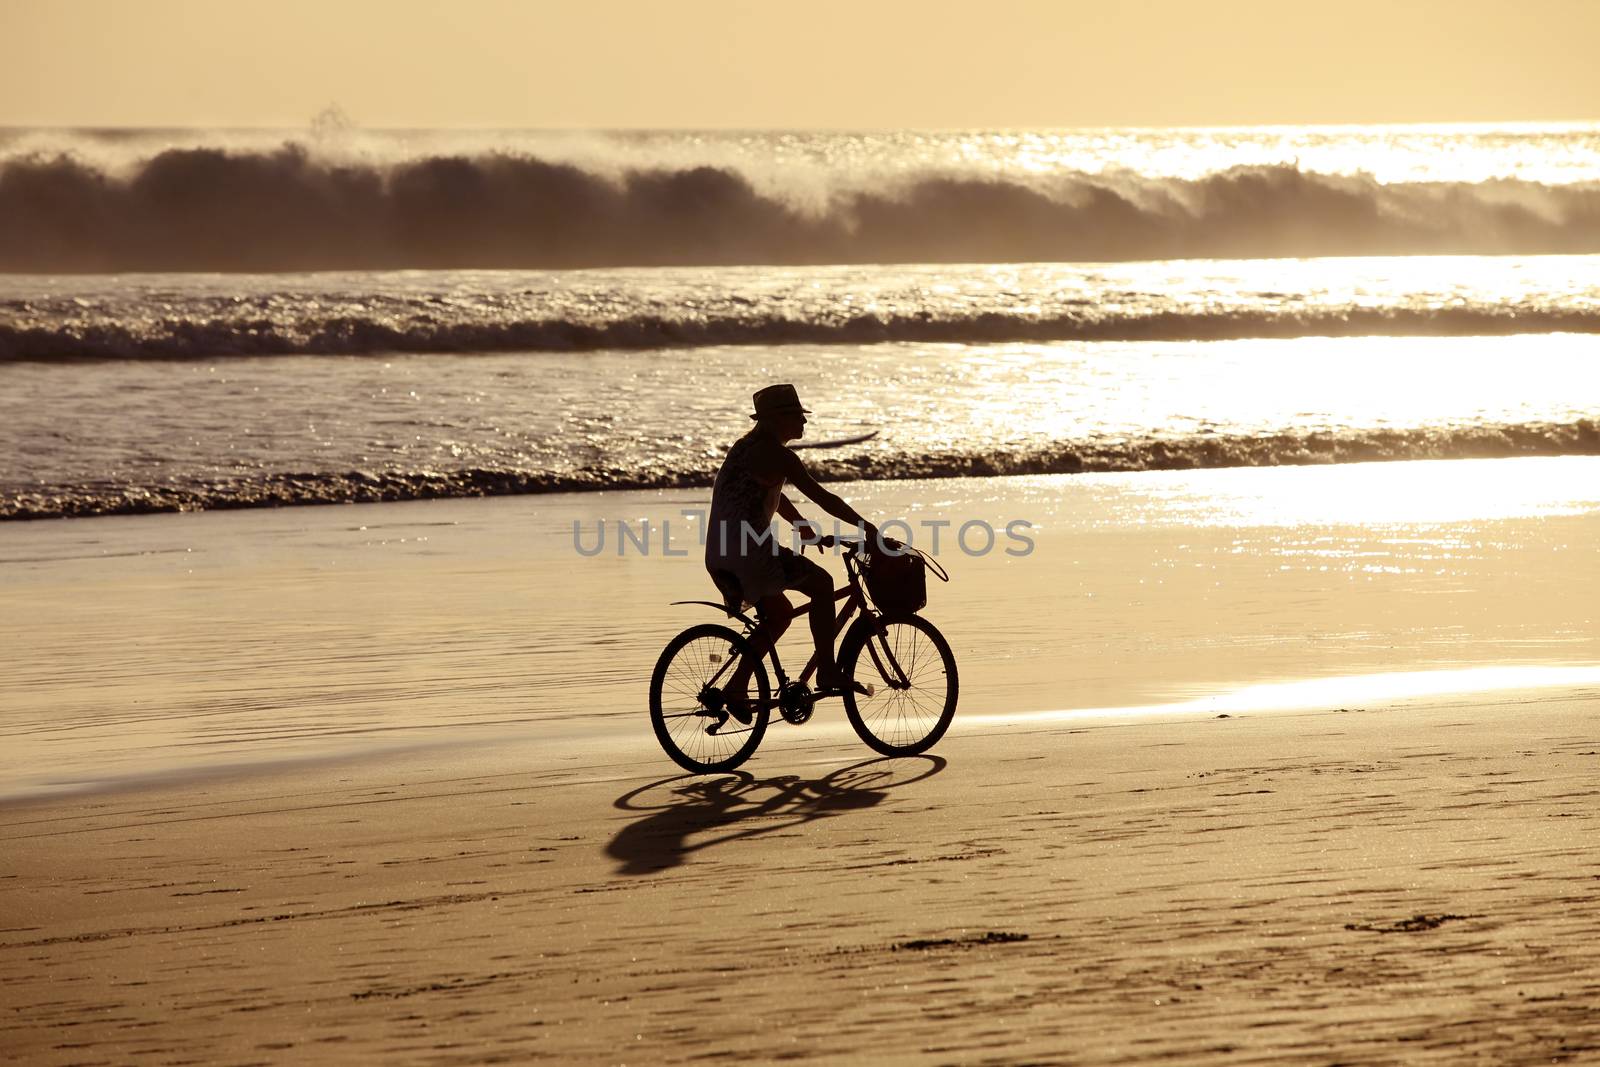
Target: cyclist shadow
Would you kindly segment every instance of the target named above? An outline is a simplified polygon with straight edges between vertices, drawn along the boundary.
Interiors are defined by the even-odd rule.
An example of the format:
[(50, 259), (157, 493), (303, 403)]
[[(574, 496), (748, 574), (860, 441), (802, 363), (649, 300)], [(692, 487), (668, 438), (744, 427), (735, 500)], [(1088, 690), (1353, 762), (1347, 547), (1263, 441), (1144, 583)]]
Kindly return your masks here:
[[(614, 803), (618, 809), (648, 813), (619, 830), (605, 852), (620, 863), (618, 874), (644, 875), (680, 866), (692, 854), (704, 849), (874, 807), (886, 798), (890, 789), (927, 779), (943, 770), (948, 761), (935, 755), (872, 759), (840, 769), (819, 779), (807, 780), (790, 774), (762, 780), (740, 770), (717, 777), (679, 776), (658, 781), (625, 793)], [(644, 802), (652, 791), (666, 789), (670, 796), (663, 801)]]

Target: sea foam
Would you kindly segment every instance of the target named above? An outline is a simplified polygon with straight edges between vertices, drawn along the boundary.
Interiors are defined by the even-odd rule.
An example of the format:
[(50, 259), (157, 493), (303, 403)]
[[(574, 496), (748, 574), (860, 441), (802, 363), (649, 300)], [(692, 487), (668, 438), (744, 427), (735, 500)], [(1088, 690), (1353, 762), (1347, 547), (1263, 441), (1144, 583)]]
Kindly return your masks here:
[(1327, 173), (1293, 163), (1231, 164), (1191, 176), (1155, 175), (1065, 159), (1035, 170), (906, 163), (889, 169), (809, 169), (790, 186), (743, 162), (697, 163), (682, 152), (583, 163), (512, 149), (378, 158), (328, 152), (293, 139), (274, 148), (177, 146), (111, 162), (71, 147), (14, 149), (0, 158), (0, 272), (265, 271), (414, 268), (558, 268), (677, 265), (1016, 262), (1435, 254), (1587, 253), (1600, 250), (1600, 184), (1592, 180), (1554, 183), (1526, 178), (1384, 182), (1367, 172)]

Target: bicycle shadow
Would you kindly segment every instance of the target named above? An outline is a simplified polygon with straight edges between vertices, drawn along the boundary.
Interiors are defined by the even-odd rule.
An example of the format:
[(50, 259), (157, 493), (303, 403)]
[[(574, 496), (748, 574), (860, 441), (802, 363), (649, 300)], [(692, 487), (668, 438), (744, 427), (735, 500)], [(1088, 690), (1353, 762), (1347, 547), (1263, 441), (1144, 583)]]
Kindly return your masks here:
[[(625, 793), (614, 804), (620, 810), (649, 812), (620, 830), (604, 850), (620, 864), (617, 873), (635, 875), (655, 873), (681, 865), (693, 853), (728, 843), (874, 807), (886, 798), (890, 789), (922, 781), (942, 771), (948, 762), (940, 756), (925, 756), (871, 759), (834, 771), (820, 779), (806, 780), (792, 774), (762, 780), (739, 770), (714, 778), (684, 775), (657, 781)], [(660, 788), (670, 794), (664, 802), (642, 805), (641, 800)]]

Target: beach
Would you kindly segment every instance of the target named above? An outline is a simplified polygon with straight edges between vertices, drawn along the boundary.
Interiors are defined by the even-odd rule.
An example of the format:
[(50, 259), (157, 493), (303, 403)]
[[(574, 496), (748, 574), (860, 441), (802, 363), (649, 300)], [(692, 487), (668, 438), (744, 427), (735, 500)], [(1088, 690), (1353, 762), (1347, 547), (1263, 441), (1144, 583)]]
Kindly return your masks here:
[(818, 736), (772, 744), (742, 774), (686, 779), (665, 766), (646, 738), (594, 751), (523, 741), (12, 805), (4, 810), (3, 1046), (19, 1062), (627, 1062), (748, 1061), (1330, 1063), (1588, 1062), (1599, 1050), (1592, 850), (1597, 736), (1593, 688), (1294, 713), (1142, 718), (957, 730), (928, 757), (876, 761), (850, 738)]
[[(774, 726), (754, 759), (732, 775), (685, 777), (657, 749), (643, 706), (649, 667), (672, 633), (713, 613), (669, 603), (708, 595), (692, 535), (664, 546), (661, 527), (704, 505), (704, 490), (599, 493), (106, 518), (0, 526), (6, 648), (0, 923), (0, 1047), (19, 1062), (418, 1062), (850, 1059), (913, 1062), (1579, 1063), (1598, 1054), (1592, 837), (1600, 661), (1594, 632), (1595, 458), (1555, 458), (859, 483), (839, 487), (864, 509), (903, 516), (920, 537), (939, 519), (1028, 522), (1026, 554), (939, 549), (953, 582), (934, 587), (926, 614), (948, 634), (962, 671), (962, 700), (952, 732), (925, 757), (877, 760), (828, 702), (805, 727)], [(654, 550), (586, 554), (600, 525), (650, 520)]]

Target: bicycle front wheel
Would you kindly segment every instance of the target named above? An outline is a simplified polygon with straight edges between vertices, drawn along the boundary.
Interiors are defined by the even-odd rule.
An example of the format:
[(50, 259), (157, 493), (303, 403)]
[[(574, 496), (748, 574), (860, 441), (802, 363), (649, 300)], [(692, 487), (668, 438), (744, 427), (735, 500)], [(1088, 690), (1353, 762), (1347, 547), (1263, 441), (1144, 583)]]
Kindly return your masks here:
[(699, 774), (732, 770), (753, 755), (767, 728), (770, 696), (769, 683), (760, 659), (754, 657), (747, 692), (754, 710), (750, 724), (744, 726), (725, 711), (725, 684), (741, 658), (752, 654), (747, 639), (725, 626), (703, 624), (686, 630), (671, 641), (659, 658), (650, 681), (649, 700), (652, 726), (664, 751), (682, 768)]
[(856, 732), (869, 747), (887, 756), (908, 756), (922, 753), (933, 746), (947, 731), (956, 710), (959, 685), (955, 658), (944, 636), (928, 621), (915, 615), (893, 618), (864, 619), (852, 629), (840, 651), (839, 664), (845, 678), (874, 691), (870, 697), (847, 688), (843, 695), (847, 715)]

